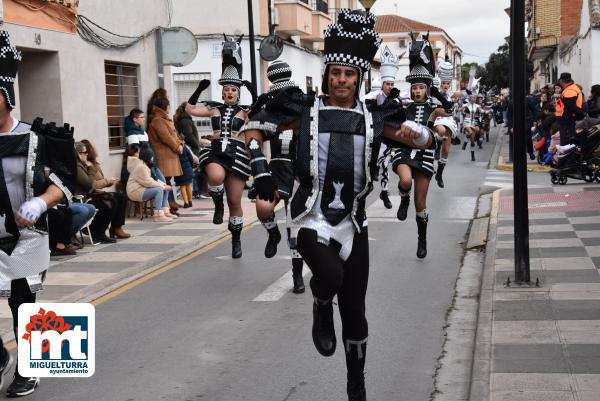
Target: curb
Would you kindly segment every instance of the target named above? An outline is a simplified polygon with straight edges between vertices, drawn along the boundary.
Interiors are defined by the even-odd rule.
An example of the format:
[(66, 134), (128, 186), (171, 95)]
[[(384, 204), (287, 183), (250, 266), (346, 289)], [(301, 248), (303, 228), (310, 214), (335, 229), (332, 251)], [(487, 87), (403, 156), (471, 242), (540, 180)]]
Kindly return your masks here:
[[(495, 149), (491, 159), (489, 168), (494, 169), (505, 171), (513, 171), (513, 164), (508, 163), (504, 163), (504, 158), (501, 151), (504, 144), (504, 140), (505, 134), (503, 133), (498, 136), (497, 143), (497, 149)], [(527, 170), (531, 172), (550, 172), (553, 168), (548, 166), (534, 165), (528, 165)], [(498, 142), (501, 142), (499, 146), (498, 147)], [(497, 152), (497, 155), (494, 154)]]
[(470, 388), (468, 401), (489, 401), (490, 395), (490, 378), (492, 355), (492, 348), (491, 344), (492, 336), (493, 298), (494, 278), (493, 269), (495, 261), (495, 252), (496, 244), (500, 195), (501, 188), (492, 193), (492, 203), (489, 222), (487, 243), (485, 249), (485, 259), (483, 269), (483, 274), (479, 298), (479, 305), (476, 330)]
[[(471, 388), (476, 339), (477, 334), (482, 286), (482, 277), (484, 273), (484, 243), (470, 249), (466, 246), (458, 274), (451, 303), (447, 310), (445, 325), (443, 330), (444, 340), (434, 376), (434, 389), (430, 396), (430, 401), (464, 401), (468, 399)], [(480, 194), (477, 204), (477, 208), (470, 225), (467, 238), (477, 234), (473, 230), (480, 232), (488, 229), (488, 223), (494, 210), (493, 198), (488, 194)], [(475, 227), (476, 222), (480, 222), (480, 227)]]

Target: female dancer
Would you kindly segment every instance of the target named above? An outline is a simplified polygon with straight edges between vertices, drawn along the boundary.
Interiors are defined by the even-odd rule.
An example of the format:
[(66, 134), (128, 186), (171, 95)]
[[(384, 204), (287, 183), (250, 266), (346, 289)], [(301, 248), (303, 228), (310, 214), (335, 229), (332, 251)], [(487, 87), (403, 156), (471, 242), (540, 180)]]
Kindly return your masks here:
[(251, 174), (250, 161), (246, 153), (244, 135), (238, 132), (246, 121), (248, 109), (239, 105), (241, 85), (246, 86), (255, 97), (251, 83), (241, 80), (237, 69), (230, 64), (224, 70), (218, 83), (223, 86), (222, 97), (224, 103), (196, 104), (200, 95), (210, 84), (210, 80), (202, 80), (195, 91), (189, 99), (185, 111), (192, 116), (201, 117), (210, 117), (213, 131), (213, 138), (211, 142), (211, 148), (202, 149), (199, 156), (200, 166), (208, 177), (209, 193), (213, 200), (215, 207), (213, 218), (214, 225), (223, 223), (224, 207), (223, 194), (226, 193), (229, 212), (229, 221), (228, 228), (232, 235), (232, 258), (240, 258), (242, 254), (241, 242), (240, 238), (243, 225), (243, 214), (241, 203), (245, 182)]

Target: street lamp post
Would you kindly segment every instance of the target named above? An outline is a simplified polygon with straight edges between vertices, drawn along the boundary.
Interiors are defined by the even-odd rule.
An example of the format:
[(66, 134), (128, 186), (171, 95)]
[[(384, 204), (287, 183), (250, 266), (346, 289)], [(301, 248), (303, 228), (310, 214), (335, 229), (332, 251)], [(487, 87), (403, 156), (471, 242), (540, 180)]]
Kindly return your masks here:
[(256, 75), (256, 56), (254, 30), (253, 12), (252, 3), (253, 0), (247, 0), (248, 8), (248, 13), (249, 31), (250, 51), (251, 73), (251, 82), (255, 89), (257, 88)]
[[(368, 14), (370, 10), (376, 1), (377, 0), (359, 0), (361, 4), (365, 9), (367, 14)], [(366, 93), (369, 93), (371, 90), (371, 69), (369, 69), (368, 72), (367, 77), (367, 81), (365, 89)]]
[(514, 229), (515, 283), (530, 284), (529, 235), (528, 206), (527, 175), (527, 167), (525, 147), (525, 138), (528, 134), (526, 124), (526, 106), (525, 102), (526, 78), (524, 7), (525, 0), (511, 0), (511, 39), (510, 43), (511, 55), (511, 92), (513, 112), (513, 148)]

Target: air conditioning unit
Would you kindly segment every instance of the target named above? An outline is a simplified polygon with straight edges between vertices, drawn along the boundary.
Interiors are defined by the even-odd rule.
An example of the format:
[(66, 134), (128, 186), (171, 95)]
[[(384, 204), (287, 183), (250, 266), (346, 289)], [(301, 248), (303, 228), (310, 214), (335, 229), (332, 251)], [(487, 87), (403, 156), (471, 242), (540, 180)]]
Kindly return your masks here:
[(399, 47), (401, 48), (405, 48), (407, 46), (406, 41), (406, 39), (399, 39)]

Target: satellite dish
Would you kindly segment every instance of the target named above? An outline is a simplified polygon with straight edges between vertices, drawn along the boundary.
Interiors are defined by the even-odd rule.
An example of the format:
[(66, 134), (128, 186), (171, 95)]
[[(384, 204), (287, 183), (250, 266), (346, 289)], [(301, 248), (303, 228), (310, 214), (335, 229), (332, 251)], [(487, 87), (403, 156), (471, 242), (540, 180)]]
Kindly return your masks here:
[(266, 61), (273, 61), (277, 59), (282, 53), (284, 44), (282, 38), (276, 35), (271, 35), (264, 38), (261, 42), (259, 49), (259, 53), (261, 58)]
[(192, 32), (185, 28), (181, 27), (175, 27), (171, 28), (166, 28), (162, 30), (161, 35), (162, 47), (161, 45), (163, 65), (170, 65), (180, 67), (188, 64), (194, 60), (196, 56), (198, 48), (197, 40)]

